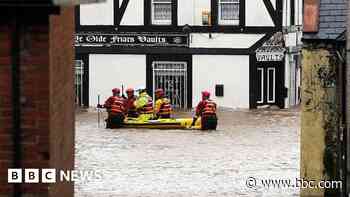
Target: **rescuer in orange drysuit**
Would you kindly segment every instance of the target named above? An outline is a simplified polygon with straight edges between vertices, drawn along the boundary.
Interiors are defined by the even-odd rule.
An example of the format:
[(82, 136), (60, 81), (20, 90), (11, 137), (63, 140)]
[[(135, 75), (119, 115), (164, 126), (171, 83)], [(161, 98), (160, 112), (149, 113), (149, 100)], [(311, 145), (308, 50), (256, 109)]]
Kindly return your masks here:
[(107, 109), (108, 114), (108, 118), (106, 120), (106, 128), (120, 128), (124, 120), (126, 113), (126, 102), (124, 98), (120, 96), (120, 89), (116, 88), (113, 89), (112, 90), (113, 96), (110, 97), (106, 100), (104, 105), (98, 107), (103, 107)]

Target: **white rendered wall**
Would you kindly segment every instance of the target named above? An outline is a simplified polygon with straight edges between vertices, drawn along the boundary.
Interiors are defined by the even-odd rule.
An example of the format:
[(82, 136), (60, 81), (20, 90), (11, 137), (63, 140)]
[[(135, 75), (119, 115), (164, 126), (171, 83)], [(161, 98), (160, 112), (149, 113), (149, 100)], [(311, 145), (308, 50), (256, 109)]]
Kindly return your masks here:
[[(249, 108), (249, 56), (229, 55), (193, 55), (193, 106), (197, 105), (201, 98), (201, 91), (206, 90), (210, 91), (212, 95), (212, 98), (216, 101), (218, 105), (222, 107), (237, 108)], [(224, 97), (215, 97), (215, 84), (224, 84)]]
[(81, 5), (80, 8), (80, 25), (113, 25), (114, 23), (114, 13), (113, 15), (114, 9), (113, 0), (105, 0), (107, 1), (103, 3), (89, 4)]
[(210, 0), (178, 0), (178, 24), (180, 25), (184, 25), (186, 24), (199, 26), (202, 25), (202, 11), (206, 10), (210, 11), (211, 7), (211, 3)]
[[(142, 0), (130, 0), (126, 9), (123, 17), (121, 23), (121, 25), (144, 25), (144, 1)], [(120, 4), (122, 3), (122, 0), (119, 0)]]
[(187, 24), (190, 25), (194, 25), (194, 14), (193, 14), (195, 9), (194, 4), (195, 4), (193, 0), (178, 0), (178, 25), (183, 25)]
[(283, 26), (290, 26), (290, 0), (283, 0)]
[(192, 34), (191, 33), (190, 47), (193, 48), (249, 48), (264, 36), (264, 34), (234, 34), (214, 33), (212, 34), (212, 38), (209, 38), (209, 34), (196, 33)]
[(289, 33), (285, 35), (285, 46), (288, 47), (293, 46), (297, 46), (298, 42), (298, 32), (291, 32), (293, 33)]
[(276, 9), (276, 1), (278, 0), (270, 0), (274, 8)]
[(111, 92), (112, 89), (117, 87), (120, 88), (123, 84), (125, 89), (129, 87), (135, 88), (146, 85), (146, 55), (116, 55), (94, 54), (90, 54), (89, 57), (89, 105), (92, 106), (97, 106), (97, 96), (100, 95), (102, 104), (112, 93)]
[(250, 0), (246, 2), (246, 26), (271, 26), (271, 27), (275, 26), (263, 2), (263, 0)]
[(284, 75), (285, 75), (284, 87), (285, 87), (288, 89), (288, 93), (286, 98), (285, 99), (285, 108), (290, 108), (291, 106), (290, 100), (291, 88), (290, 89), (291, 78), (290, 71), (291, 73), (290, 65), (291, 67), (289, 60), (290, 62), (290, 56), (288, 53), (285, 57), (285, 71)]

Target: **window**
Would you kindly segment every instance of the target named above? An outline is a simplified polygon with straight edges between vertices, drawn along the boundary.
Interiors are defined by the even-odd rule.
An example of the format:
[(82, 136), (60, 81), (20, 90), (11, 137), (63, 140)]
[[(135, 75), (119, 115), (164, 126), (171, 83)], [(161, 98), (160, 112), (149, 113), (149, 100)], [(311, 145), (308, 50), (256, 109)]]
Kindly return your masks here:
[(219, 0), (218, 13), (219, 24), (224, 25), (238, 25), (239, 23), (239, 0)]
[(171, 0), (152, 0), (152, 24), (159, 25), (169, 25), (171, 24), (172, 12), (172, 7)]

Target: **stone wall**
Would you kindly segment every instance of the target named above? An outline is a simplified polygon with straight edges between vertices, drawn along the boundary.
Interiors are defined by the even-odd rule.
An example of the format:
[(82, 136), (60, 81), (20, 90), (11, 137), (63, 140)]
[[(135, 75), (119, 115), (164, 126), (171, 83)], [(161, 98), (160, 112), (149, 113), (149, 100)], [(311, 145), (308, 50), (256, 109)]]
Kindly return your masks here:
[[(337, 88), (338, 65), (337, 56), (332, 53), (332, 49), (324, 48), (304, 48), (302, 54), (303, 54), (302, 67), (302, 102), (301, 125), (301, 177), (305, 180), (314, 180), (318, 181), (325, 180), (339, 180), (337, 167), (338, 153), (338, 149), (339, 115), (338, 101), (336, 92)], [(321, 189), (309, 189), (301, 189), (301, 196), (334, 196), (339, 190), (329, 189), (325, 190)]]

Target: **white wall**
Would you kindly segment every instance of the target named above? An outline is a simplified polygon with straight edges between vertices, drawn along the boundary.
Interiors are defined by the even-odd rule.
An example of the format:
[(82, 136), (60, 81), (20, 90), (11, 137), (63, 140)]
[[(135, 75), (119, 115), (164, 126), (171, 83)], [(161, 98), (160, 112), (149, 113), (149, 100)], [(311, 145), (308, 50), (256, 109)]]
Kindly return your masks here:
[(190, 25), (194, 25), (194, 14), (193, 14), (195, 9), (194, 4), (195, 4), (193, 0), (178, 0), (178, 23), (179, 25), (183, 25), (187, 24)]
[(105, 0), (107, 1), (103, 3), (89, 4), (84, 4), (80, 6), (80, 24), (83, 25), (113, 25), (114, 23), (114, 13), (113, 15), (114, 9), (113, 0)]
[(250, 0), (246, 2), (246, 26), (275, 26), (272, 19), (269, 14), (262, 0)]
[(298, 32), (292, 32), (294, 33), (289, 33), (285, 35), (285, 45), (286, 47), (293, 46), (297, 46), (298, 42)]
[(290, 26), (290, 0), (283, 0), (283, 26)]
[[(144, 1), (142, 0), (130, 0), (126, 9), (123, 17), (121, 23), (121, 25), (143, 25), (144, 23)], [(121, 5), (122, 1), (122, 0), (120, 0), (119, 2)]]
[(276, 1), (278, 0), (270, 0), (274, 8), (276, 9)]
[(234, 34), (214, 33), (212, 34), (212, 38), (209, 38), (209, 34), (205, 34), (196, 33), (192, 34), (191, 33), (190, 47), (193, 48), (249, 48), (264, 36), (264, 34)]
[[(220, 107), (241, 108), (249, 108), (249, 56), (209, 55), (193, 55), (193, 103), (194, 107), (200, 100), (201, 98), (201, 91), (206, 90), (210, 91), (213, 96), (212, 97), (217, 103)], [(215, 84), (224, 84), (224, 97), (215, 97)], [(220, 63), (217, 61), (220, 60)]]
[(146, 55), (114, 55), (94, 54), (90, 54), (89, 57), (89, 105), (92, 106), (97, 106), (97, 97), (100, 93), (101, 97), (101, 104), (112, 94), (111, 90), (116, 87), (121, 88), (123, 83), (125, 89), (128, 87), (136, 88), (140, 86), (145, 86), (146, 80)]
[(291, 83), (291, 75), (290, 71), (291, 73), (290, 65), (291, 67), (289, 60), (290, 62), (290, 58), (289, 54), (286, 54), (285, 59), (285, 71), (284, 75), (285, 75), (284, 87), (288, 88), (288, 93), (286, 98), (285, 99), (285, 108), (290, 108), (291, 104), (290, 105), (291, 87), (290, 89)]
[(211, 3), (210, 0), (178, 0), (178, 24), (181, 25), (189, 24), (190, 25), (195, 25), (199, 26), (202, 25), (202, 11), (206, 10), (210, 11), (211, 7)]

